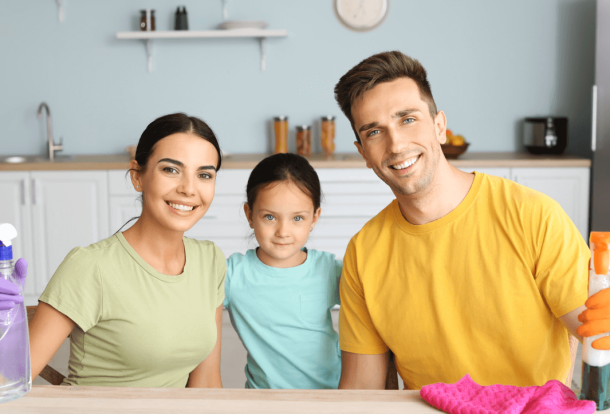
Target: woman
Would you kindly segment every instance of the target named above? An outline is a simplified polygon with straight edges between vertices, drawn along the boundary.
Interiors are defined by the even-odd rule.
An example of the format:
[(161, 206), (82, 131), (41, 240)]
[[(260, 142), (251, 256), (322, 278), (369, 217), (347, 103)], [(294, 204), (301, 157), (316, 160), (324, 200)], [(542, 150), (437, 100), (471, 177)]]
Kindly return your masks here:
[(73, 249), (59, 267), (40, 298), (36, 313), (30, 325), (31, 366), (34, 379), (50, 360), (67, 336), (71, 333), (71, 349), (69, 363), (69, 374), (64, 383), (70, 385), (94, 385), (142, 387), (221, 387), (220, 364), (222, 306), (226, 268), (225, 256), (212, 242), (187, 239), (183, 234), (203, 217), (213, 200), (216, 176), (221, 164), (220, 148), (213, 132), (202, 120), (182, 114), (172, 114), (157, 119), (148, 126), (142, 135), (130, 167), (131, 180), (136, 190), (142, 193), (142, 214), (130, 229), (87, 247)]

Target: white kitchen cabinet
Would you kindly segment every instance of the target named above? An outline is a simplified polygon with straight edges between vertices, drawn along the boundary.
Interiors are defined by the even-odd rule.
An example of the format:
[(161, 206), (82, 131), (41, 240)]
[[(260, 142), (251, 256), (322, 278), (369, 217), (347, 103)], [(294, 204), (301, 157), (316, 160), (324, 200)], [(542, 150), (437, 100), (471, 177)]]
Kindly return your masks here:
[(589, 211), (589, 188), (590, 172), (589, 168), (512, 168), (511, 179), (518, 183), (543, 193), (549, 196), (559, 203), (574, 223), (585, 240), (588, 241)]
[(124, 225), (122, 231), (126, 230), (134, 224), (136, 219), (126, 224), (129, 220), (140, 215), (142, 207), (140, 199), (140, 193), (136, 192), (131, 181), (129, 174), (123, 170), (109, 170), (108, 175), (109, 205), (110, 234), (114, 234)]
[(42, 172), (30, 172), (32, 191), (32, 232), (33, 252), (31, 260), (35, 282), (35, 299), (43, 291), (51, 277), (70, 250), (78, 246), (85, 247), (109, 236), (108, 191), (107, 171), (48, 171)]
[(26, 278), (26, 282), (24, 288), (24, 295), (35, 295), (35, 284), (32, 276), (32, 268), (31, 264), (32, 260), (31, 213), (30, 181), (28, 172), (0, 172), (0, 223), (10, 223), (17, 229), (18, 235), (13, 241), (13, 251), (14, 259), (25, 258), (30, 261), (30, 276)]
[(389, 187), (378, 178), (371, 169), (316, 169), (320, 179), (323, 196), (321, 207), (321, 216), (318, 224), (311, 234), (307, 247), (332, 253), (340, 260), (342, 259), (350, 239), (373, 217), (389, 204), (395, 197)]
[(110, 224), (110, 234), (113, 234), (120, 230), (124, 231), (131, 227), (137, 220), (128, 221), (135, 217), (139, 217), (141, 213), (141, 203), (136, 194), (132, 196), (109, 196)]
[(245, 253), (246, 249), (253, 248), (256, 244), (244, 213), (243, 206), (246, 200), (246, 186), (251, 170), (247, 169), (222, 169), (218, 172), (215, 189), (215, 196), (211, 206), (205, 216), (184, 235), (199, 240), (211, 240), (222, 250), (226, 257), (237, 252)]

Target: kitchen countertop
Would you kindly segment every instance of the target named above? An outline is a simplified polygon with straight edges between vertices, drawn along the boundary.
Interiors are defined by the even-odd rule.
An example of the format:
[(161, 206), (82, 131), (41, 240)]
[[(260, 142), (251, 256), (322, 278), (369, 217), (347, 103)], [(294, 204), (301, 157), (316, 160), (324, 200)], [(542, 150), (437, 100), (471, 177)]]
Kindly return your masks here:
[(263, 413), (267, 414), (280, 413), (371, 413), (432, 414), (440, 412), (424, 402), (417, 391), (314, 390), (265, 390), (243, 389), (189, 389), (143, 388), (89, 387), (50, 386), (33, 386), (32, 391), (22, 398), (3, 404), (0, 410), (4, 413), (21, 413), (42, 412), (51, 414), (56, 413), (105, 413), (109, 412), (154, 414), (171, 412), (188, 413)]
[[(568, 155), (550, 156), (540, 156), (527, 153), (499, 152), (464, 153), (459, 159), (448, 161), (456, 167), (488, 168), (505, 167), (591, 167), (591, 160), (585, 158)], [(50, 171), (73, 170), (128, 170), (130, 158), (128, 154), (109, 154), (107, 155), (88, 155), (60, 156), (53, 162), (37, 156), (27, 156), (25, 162), (13, 164), (4, 162), (4, 157), (0, 157), (0, 171), (21, 171), (46, 170)], [(365, 162), (358, 153), (337, 153), (330, 159), (326, 159), (320, 154), (315, 154), (308, 158), (314, 168), (365, 168)], [(233, 154), (224, 157), (221, 169), (251, 169), (268, 154)]]

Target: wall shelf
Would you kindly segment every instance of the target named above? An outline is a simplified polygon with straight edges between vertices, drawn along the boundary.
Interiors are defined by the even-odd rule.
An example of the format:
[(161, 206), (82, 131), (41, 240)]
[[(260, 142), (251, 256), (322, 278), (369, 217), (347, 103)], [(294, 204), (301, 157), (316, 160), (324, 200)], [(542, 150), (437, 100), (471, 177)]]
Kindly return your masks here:
[(148, 59), (148, 73), (152, 72), (152, 40), (159, 39), (190, 39), (213, 38), (254, 38), (259, 39), (261, 48), (261, 70), (266, 71), (266, 62), (265, 39), (269, 37), (285, 37), (289, 34), (287, 30), (237, 29), (236, 29), (234, 30), (184, 31), (141, 31), (117, 32), (116, 38), (122, 40), (145, 40)]

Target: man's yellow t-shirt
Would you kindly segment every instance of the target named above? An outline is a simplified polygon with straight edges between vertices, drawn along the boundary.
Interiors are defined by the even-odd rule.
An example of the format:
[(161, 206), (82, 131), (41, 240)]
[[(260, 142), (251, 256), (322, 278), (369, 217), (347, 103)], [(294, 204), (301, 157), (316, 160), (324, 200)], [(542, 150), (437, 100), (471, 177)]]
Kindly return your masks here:
[(565, 381), (570, 364), (568, 333), (558, 318), (584, 304), (587, 296), (589, 250), (578, 230), (558, 204), (549, 197), (508, 180), (475, 172), (475, 179), (465, 199), (451, 212), (438, 220), (422, 225), (413, 225), (403, 218), (396, 200), (365, 225), (350, 241), (345, 257), (341, 283), (340, 346), (343, 351), (360, 354), (379, 354), (391, 349), (395, 354), (397, 369), (408, 389), (418, 389), (425, 385), (438, 382), (453, 383), (468, 373), (478, 384), (541, 385), (552, 379)]

